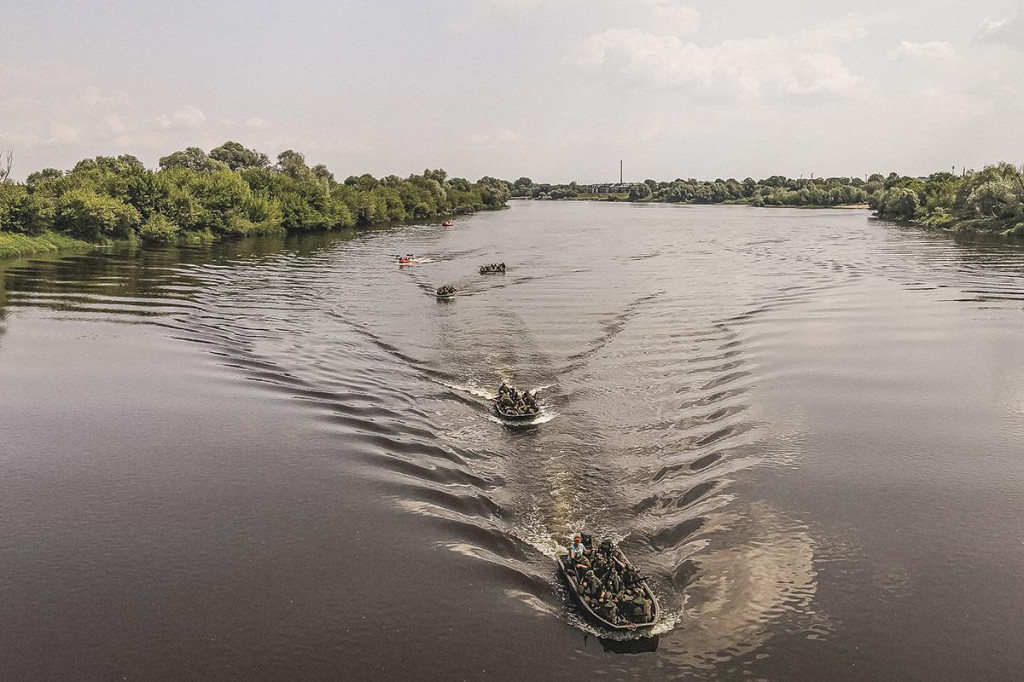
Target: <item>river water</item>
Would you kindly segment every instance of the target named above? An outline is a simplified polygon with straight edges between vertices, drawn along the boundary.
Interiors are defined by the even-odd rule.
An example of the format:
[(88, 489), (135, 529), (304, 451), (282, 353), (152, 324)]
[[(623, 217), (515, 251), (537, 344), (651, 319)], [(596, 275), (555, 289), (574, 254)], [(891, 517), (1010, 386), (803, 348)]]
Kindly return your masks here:
[[(592, 679), (1018, 679), (1024, 654), (1024, 251), (1004, 246), (970, 246), (871, 219), (866, 212), (519, 201), (508, 210), (462, 218), (450, 229), (434, 225), (190, 248), (115, 249), (0, 264), (0, 670), (4, 679), (547, 679), (579, 675)], [(579, 619), (558, 579), (552, 556), (582, 526), (615, 538), (652, 581), (666, 617), (652, 639), (611, 640)], [(532, 425), (510, 429), (492, 416), (488, 402), (501, 380), (539, 390), (543, 413)], [(509, 266), (505, 275), (479, 276), (477, 266), (501, 259)], [(448, 282), (461, 290), (454, 301), (435, 301), (432, 289)], [(397, 253), (416, 253), (423, 262), (398, 268)]]

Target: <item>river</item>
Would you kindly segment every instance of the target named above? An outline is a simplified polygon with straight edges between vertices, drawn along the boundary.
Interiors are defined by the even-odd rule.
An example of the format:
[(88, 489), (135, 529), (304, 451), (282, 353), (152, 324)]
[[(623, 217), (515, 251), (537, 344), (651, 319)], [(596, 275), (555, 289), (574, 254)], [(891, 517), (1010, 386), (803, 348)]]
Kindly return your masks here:
[[(119, 248), (0, 264), (0, 668), (5, 679), (590, 679), (949, 680), (1019, 678), (1024, 621), (1024, 251), (1007, 246), (971, 246), (872, 219), (865, 211), (515, 201), (509, 210), (462, 217), (448, 230), (436, 225), (180, 248)], [(551, 559), (581, 526), (615, 538), (651, 578), (665, 616), (653, 639), (609, 640), (577, 617)], [(509, 428), (492, 416), (489, 400), (502, 380), (539, 390), (542, 415), (530, 426)], [(435, 301), (432, 289), (448, 282), (460, 288), (453, 301)], [(505, 275), (478, 276), (478, 266), (502, 259)], [(416, 253), (423, 262), (399, 268), (397, 253)]]

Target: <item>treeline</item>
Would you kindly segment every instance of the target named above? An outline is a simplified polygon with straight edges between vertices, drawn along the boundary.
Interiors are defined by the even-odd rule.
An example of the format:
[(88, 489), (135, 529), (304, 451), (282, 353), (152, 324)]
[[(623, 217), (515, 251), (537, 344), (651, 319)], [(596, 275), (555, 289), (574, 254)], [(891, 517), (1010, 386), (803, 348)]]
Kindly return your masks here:
[(946, 172), (935, 173), (924, 179), (903, 177), (895, 180), (871, 197), (870, 204), (880, 218), (914, 222), (931, 227), (952, 229), (963, 232), (997, 232), (1009, 237), (1024, 238), (1024, 179), (1020, 169), (1009, 163), (1001, 163), (976, 171), (969, 171), (960, 176)]
[(670, 182), (661, 182), (649, 179), (643, 182), (626, 185), (583, 185), (574, 182), (566, 185), (536, 184), (529, 178), (523, 177), (512, 183), (512, 196), (521, 198), (552, 199), (595, 198), (609, 200), (626, 200), (636, 202), (654, 202), (708, 204), (732, 203), (759, 206), (831, 206), (866, 203), (869, 197), (884, 186), (885, 178), (877, 173), (867, 179), (844, 177), (813, 179), (797, 179), (775, 176), (760, 180), (748, 178), (741, 181), (734, 179), (707, 181), (679, 178)]
[(68, 172), (50, 168), (30, 174), (24, 183), (0, 182), (0, 231), (34, 236), (50, 231), (94, 242), (123, 239), (161, 242), (202, 241), (287, 231), (310, 232), (467, 213), (505, 206), (510, 194), (507, 182), (484, 176), (474, 184), (463, 178), (449, 178), (444, 170), (426, 170), (422, 175), (374, 177), (370, 175), (350, 176), (340, 183), (323, 164), (310, 167), (301, 153), (289, 150), (278, 155), (275, 164), (266, 155), (231, 140), (207, 153), (194, 146), (159, 159), (159, 170), (150, 170), (133, 155), (84, 159)]

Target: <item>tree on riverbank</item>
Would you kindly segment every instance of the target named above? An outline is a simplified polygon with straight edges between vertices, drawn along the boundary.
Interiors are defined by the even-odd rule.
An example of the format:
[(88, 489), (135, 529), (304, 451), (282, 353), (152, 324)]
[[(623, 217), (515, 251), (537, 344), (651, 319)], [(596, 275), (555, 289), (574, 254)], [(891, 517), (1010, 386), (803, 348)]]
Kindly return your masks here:
[(891, 178), (886, 180), (886, 186), (871, 198), (871, 206), (879, 217), (903, 221), (913, 221), (926, 226), (952, 229), (963, 232), (998, 232), (1011, 237), (1024, 238), (1024, 177), (1018, 168), (1007, 162), (985, 167), (982, 171), (968, 171), (962, 177), (946, 172), (932, 174), (924, 181), (914, 178)]
[(870, 195), (882, 186), (880, 174), (874, 182), (857, 178), (796, 179), (774, 176), (758, 181), (748, 178), (742, 181), (734, 179), (707, 181), (679, 178), (670, 182), (659, 182), (651, 179), (628, 185), (628, 189), (604, 184), (595, 185), (534, 183), (528, 177), (521, 178), (512, 185), (512, 196), (517, 198), (562, 199), (582, 198), (605, 200), (621, 200), (620, 191), (628, 193), (628, 201), (705, 204), (748, 204), (756, 206), (833, 206), (865, 203)]
[(445, 170), (431, 170), (404, 178), (389, 176), (380, 180), (369, 175), (353, 176), (340, 184), (323, 164), (310, 167), (301, 153), (290, 150), (280, 153), (274, 166), (266, 155), (230, 140), (207, 153), (194, 146), (159, 159), (159, 170), (151, 170), (132, 155), (84, 159), (68, 172), (50, 168), (31, 174), (24, 184), (0, 183), (0, 232), (37, 235), (52, 231), (92, 241), (119, 239), (171, 242), (208, 240), (287, 231), (321, 231), (412, 219), (425, 219), (503, 207), (510, 196), (507, 182), (484, 176), (476, 184), (460, 178), (449, 179)]

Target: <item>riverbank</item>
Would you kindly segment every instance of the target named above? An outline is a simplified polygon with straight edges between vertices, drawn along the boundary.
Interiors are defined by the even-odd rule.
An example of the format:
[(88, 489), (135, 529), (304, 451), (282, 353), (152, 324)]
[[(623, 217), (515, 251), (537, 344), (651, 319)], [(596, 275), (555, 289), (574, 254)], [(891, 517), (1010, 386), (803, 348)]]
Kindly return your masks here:
[(80, 161), (69, 171), (48, 168), (29, 174), (24, 183), (0, 182), (0, 233), (16, 236), (5, 240), (5, 252), (9, 257), (66, 247), (70, 242), (44, 237), (17, 236), (58, 234), (92, 244), (131, 242), (167, 244), (192, 244), (232, 240), (247, 236), (320, 232), (414, 221), (438, 221), (453, 216), (504, 207), (510, 195), (506, 182), (486, 176), (474, 182), (461, 178), (450, 178), (444, 169), (425, 169), (421, 175), (374, 177), (368, 174), (338, 180), (323, 164), (308, 165), (303, 155), (290, 149), (277, 155), (276, 165), (264, 154), (230, 141), (207, 152), (193, 146), (160, 159), (158, 170), (151, 170), (134, 156), (97, 157)]
[(7, 260), (45, 253), (53, 253), (74, 250), (82, 250), (91, 248), (95, 245), (88, 242), (52, 232), (46, 232), (37, 236), (0, 232), (0, 260)]
[(952, 235), (956, 241), (966, 243), (998, 243), (1024, 245), (1024, 227), (1020, 224), (1007, 223), (1003, 221), (981, 220), (976, 219), (955, 221), (941, 225), (934, 225), (925, 220), (916, 220), (908, 223), (917, 228), (933, 231), (939, 231), (943, 233)]
[(866, 203), (831, 204), (767, 204), (761, 205), (755, 204), (748, 200), (729, 200), (718, 202), (667, 201), (647, 199), (631, 201), (627, 194), (579, 194), (573, 197), (553, 198), (512, 197), (511, 201), (583, 201), (619, 203), (654, 204), (680, 204), (690, 206), (704, 205), (747, 206), (758, 208), (813, 209), (862, 210), (870, 210), (870, 205)]
[(1000, 241), (1020, 244), (1024, 239), (1024, 176), (1016, 166), (1007, 162), (985, 167), (982, 171), (968, 171), (960, 175), (945, 172), (935, 173), (925, 178), (898, 178), (870, 198), (871, 207), (878, 217), (923, 228), (951, 233), (963, 241)]

